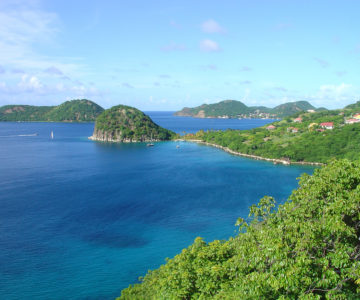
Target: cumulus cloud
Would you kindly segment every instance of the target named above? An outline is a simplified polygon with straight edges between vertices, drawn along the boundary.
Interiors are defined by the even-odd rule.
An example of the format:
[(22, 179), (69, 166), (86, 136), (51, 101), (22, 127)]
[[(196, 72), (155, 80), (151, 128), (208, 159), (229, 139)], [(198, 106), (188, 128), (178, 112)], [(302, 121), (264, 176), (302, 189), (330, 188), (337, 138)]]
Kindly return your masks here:
[(166, 45), (162, 47), (161, 46), (161, 50), (168, 52), (169, 51), (183, 51), (187, 49), (185, 45), (181, 44), (171, 43)]
[(331, 84), (325, 84), (320, 86), (317, 92), (312, 95), (306, 97), (310, 102), (315, 104), (318, 106), (323, 106), (329, 108), (339, 108), (344, 106), (347, 104), (353, 103), (358, 100), (359, 88), (350, 84), (342, 83), (337, 85)]
[(209, 19), (201, 24), (201, 28), (203, 32), (208, 33), (218, 33), (222, 34), (226, 33), (226, 30), (222, 27), (215, 21), (211, 19)]
[(21, 81), (18, 84), (18, 88), (19, 86), (20, 90), (28, 92), (42, 92), (44, 85), (40, 82), (39, 78), (35, 76), (31, 76), (27, 74), (25, 74), (21, 77)]
[(217, 52), (221, 51), (221, 49), (217, 42), (214, 41), (209, 39), (205, 39), (200, 42), (200, 47), (201, 51), (206, 52)]

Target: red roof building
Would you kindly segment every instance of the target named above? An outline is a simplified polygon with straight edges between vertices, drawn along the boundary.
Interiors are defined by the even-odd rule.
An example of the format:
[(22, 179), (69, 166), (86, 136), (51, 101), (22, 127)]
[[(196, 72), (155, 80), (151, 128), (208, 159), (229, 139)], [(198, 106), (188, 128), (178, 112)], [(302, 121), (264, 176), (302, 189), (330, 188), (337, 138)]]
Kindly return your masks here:
[(277, 128), (276, 127), (272, 125), (271, 125), (267, 126), (268, 131), (269, 130), (273, 130)]
[(356, 119), (353, 118), (345, 120), (345, 124), (350, 124), (359, 123), (360, 121), (359, 119)]
[(296, 118), (292, 121), (294, 122), (301, 123), (302, 122), (302, 118), (298, 117), (299, 118)]
[(329, 129), (333, 129), (333, 122), (322, 122), (324, 123), (320, 123), (320, 125), (322, 128)]

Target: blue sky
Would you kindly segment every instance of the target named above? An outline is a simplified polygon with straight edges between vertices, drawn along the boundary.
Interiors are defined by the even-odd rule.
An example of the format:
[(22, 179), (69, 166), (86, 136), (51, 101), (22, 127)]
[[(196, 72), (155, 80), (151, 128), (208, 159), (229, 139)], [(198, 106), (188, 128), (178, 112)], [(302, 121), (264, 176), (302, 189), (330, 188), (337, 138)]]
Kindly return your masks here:
[(124, 0), (82, 1), (0, 0), (0, 105), (13, 104), (56, 105), (71, 99), (88, 98), (107, 108), (119, 104), (131, 105), (143, 110), (178, 110), (185, 106), (195, 106), (227, 99), (241, 100), (248, 105), (264, 105), (270, 107), (289, 101), (307, 100), (317, 107), (338, 108), (360, 100), (360, 32), (360, 1), (305, 1), (271, 1), (217, 1), (156, 1)]

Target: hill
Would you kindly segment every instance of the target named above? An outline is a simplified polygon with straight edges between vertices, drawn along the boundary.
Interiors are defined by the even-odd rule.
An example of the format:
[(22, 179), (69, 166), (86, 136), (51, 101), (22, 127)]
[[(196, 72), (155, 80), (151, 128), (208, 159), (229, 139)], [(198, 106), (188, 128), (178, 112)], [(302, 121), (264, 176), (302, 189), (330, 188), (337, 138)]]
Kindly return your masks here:
[(140, 279), (141, 284), (135, 284), (122, 291), (120, 299), (276, 299), (360, 299), (360, 293), (360, 171), (360, 162), (352, 163), (347, 160), (333, 161), (321, 169), (315, 170), (313, 177), (305, 174), (300, 178), (299, 188), (292, 193), (288, 200), (275, 211), (275, 200), (271, 197), (263, 197), (258, 204), (251, 206), (248, 220), (239, 218), (236, 224), (239, 228), (239, 234), (227, 240), (207, 243), (200, 238), (195, 239), (193, 244), (160, 267)]
[(295, 114), (296, 113), (302, 111), (315, 110), (316, 108), (306, 101), (299, 101), (295, 102), (291, 102), (279, 105), (279, 106), (274, 107), (271, 111), (271, 113), (276, 114), (278, 118), (279, 117), (284, 117)]
[(128, 106), (122, 105), (118, 105), (106, 110), (97, 117), (95, 124), (94, 132), (90, 139), (98, 141), (113, 142), (142, 142), (157, 141), (170, 140), (177, 135), (173, 132), (163, 128), (154, 123), (149, 116), (146, 115), (138, 109)]
[(285, 117), (300, 111), (316, 110), (316, 108), (306, 101), (289, 102), (275, 107), (276, 108), (269, 108), (262, 106), (251, 106), (249, 107), (240, 101), (232, 100), (227, 100), (212, 104), (206, 104), (193, 108), (186, 107), (179, 111), (173, 114), (177, 116), (189, 116), (201, 118), (276, 118)]
[(194, 135), (189, 134), (183, 138), (193, 140), (193, 139), (219, 146), (232, 151), (246, 155), (253, 155), (270, 159), (280, 159), (284, 161), (298, 162), (316, 162), (325, 163), (331, 158), (346, 158), (353, 160), (358, 159), (358, 149), (360, 149), (360, 106), (359, 108), (349, 109), (323, 111), (311, 113), (303, 111), (279, 121), (266, 126), (249, 130), (235, 130), (198, 132)]
[(104, 109), (92, 101), (85, 99), (75, 100), (67, 101), (58, 106), (41, 106), (19, 105), (7, 105), (0, 108), (0, 121), (22, 121), (57, 122), (93, 122), (96, 118)]

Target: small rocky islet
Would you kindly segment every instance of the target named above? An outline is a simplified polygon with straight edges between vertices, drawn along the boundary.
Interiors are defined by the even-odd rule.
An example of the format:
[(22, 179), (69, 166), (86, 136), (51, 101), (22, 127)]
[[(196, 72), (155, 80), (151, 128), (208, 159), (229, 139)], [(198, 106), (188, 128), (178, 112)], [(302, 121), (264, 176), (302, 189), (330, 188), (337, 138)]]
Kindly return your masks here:
[(109, 142), (123, 142), (127, 143), (132, 142), (145, 142), (164, 141), (173, 139), (176, 135), (176, 133), (161, 127), (153, 122), (151, 118), (136, 108), (124, 105), (118, 105), (104, 111), (97, 117), (93, 134), (89, 139), (96, 141)]

